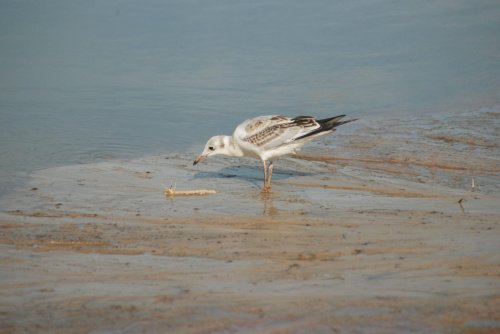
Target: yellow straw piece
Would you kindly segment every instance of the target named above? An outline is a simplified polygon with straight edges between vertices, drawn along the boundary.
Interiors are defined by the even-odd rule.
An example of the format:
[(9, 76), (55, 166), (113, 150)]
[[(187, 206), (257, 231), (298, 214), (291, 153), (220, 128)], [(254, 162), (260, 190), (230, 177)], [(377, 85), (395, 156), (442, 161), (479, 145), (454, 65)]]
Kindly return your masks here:
[(170, 188), (167, 188), (165, 185), (165, 190), (164, 194), (168, 197), (181, 196), (198, 196), (211, 194), (215, 194), (216, 192), (215, 190), (211, 189), (188, 190), (181, 191), (177, 191), (175, 184), (172, 188), (172, 184)]

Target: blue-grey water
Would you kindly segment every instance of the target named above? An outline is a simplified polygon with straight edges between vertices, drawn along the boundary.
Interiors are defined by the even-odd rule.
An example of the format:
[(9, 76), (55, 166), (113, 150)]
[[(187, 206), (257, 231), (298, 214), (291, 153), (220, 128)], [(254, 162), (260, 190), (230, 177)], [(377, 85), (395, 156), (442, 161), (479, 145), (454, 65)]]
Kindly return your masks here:
[(500, 97), (500, 2), (496, 0), (393, 1), (389, 0), (369, 1), (228, 1), (124, 1), (57, 1), (1, 0), (0, 8), (0, 195), (19, 183), (32, 171), (58, 165), (85, 163), (109, 159), (131, 158), (152, 153), (167, 153), (191, 149), (215, 134), (229, 134), (240, 121), (260, 114), (310, 115), (327, 116), (345, 113), (353, 117), (391, 113), (401, 116), (426, 111), (443, 112), (464, 102), (479, 108), (486, 104), (497, 103)]

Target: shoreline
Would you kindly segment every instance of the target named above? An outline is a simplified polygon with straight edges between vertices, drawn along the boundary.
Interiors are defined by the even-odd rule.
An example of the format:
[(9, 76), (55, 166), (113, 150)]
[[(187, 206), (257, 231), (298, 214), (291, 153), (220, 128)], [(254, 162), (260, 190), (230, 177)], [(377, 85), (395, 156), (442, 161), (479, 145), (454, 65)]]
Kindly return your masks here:
[[(493, 141), (500, 119), (498, 112), (484, 112), (418, 120), (410, 124), (399, 119), (360, 125), (351, 132), (341, 132), (303, 150), (301, 156), (281, 158), (275, 164), (271, 194), (261, 194), (262, 180), (260, 165), (256, 160), (216, 158), (192, 167), (192, 155), (146, 156), (141, 159), (49, 168), (33, 174), (25, 187), (0, 199), (0, 291), (3, 302), (0, 306), (1, 329), (10, 332), (141, 332), (284, 332), (367, 332), (379, 329), (385, 332), (500, 332), (498, 279), (500, 275), (500, 214), (499, 149)], [(171, 181), (179, 190), (216, 189), (216, 195), (168, 198), (163, 193)], [(470, 189), (472, 176), (478, 185), (459, 206), (458, 200)], [(463, 133), (474, 139), (475, 146), (463, 141)]]

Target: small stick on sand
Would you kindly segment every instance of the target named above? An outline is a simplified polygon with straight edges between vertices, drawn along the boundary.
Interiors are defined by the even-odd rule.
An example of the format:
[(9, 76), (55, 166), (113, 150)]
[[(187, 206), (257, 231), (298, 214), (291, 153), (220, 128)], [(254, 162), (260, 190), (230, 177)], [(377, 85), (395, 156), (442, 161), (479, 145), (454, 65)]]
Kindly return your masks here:
[(469, 195), (469, 193), (473, 191), (475, 187), (474, 178), (472, 178), (472, 186), (458, 201), (459, 204), (461, 204), (464, 199)]
[(175, 184), (172, 188), (172, 184), (168, 189), (164, 184), (165, 190), (164, 194), (168, 197), (181, 196), (198, 196), (211, 194), (215, 194), (216, 192), (215, 190), (211, 189), (190, 190), (181, 191), (177, 191)]

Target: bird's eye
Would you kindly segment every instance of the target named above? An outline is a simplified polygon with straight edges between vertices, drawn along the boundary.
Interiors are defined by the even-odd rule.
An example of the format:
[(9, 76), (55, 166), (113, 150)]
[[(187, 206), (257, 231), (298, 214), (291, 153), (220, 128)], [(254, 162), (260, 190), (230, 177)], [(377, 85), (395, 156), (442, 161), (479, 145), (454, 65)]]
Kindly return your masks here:
[(210, 146), (209, 149), (210, 150), (212, 151), (216, 149), (212, 146)]

